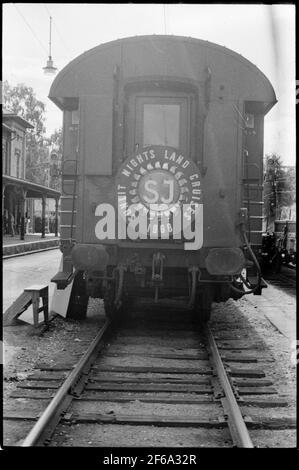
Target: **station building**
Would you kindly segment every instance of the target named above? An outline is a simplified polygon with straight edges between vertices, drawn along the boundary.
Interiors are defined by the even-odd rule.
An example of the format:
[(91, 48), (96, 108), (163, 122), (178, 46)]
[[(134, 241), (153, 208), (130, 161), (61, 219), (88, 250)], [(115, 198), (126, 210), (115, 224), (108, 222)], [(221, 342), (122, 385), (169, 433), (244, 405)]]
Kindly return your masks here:
[(58, 209), (60, 196), (60, 192), (45, 186), (26, 180), (26, 131), (33, 128), (29, 122), (13, 112), (3, 108), (2, 111), (2, 167), (3, 171), (2, 180), (2, 231), (3, 235), (12, 236), (18, 234), (21, 240), (25, 240), (25, 232), (35, 232), (35, 219), (36, 215), (35, 208), (37, 204), (40, 208), (40, 228), (41, 238), (45, 237), (46, 229), (49, 225), (49, 215), (46, 223), (46, 208), (51, 200), (52, 216), (52, 226), (54, 225), (56, 237), (58, 234)]

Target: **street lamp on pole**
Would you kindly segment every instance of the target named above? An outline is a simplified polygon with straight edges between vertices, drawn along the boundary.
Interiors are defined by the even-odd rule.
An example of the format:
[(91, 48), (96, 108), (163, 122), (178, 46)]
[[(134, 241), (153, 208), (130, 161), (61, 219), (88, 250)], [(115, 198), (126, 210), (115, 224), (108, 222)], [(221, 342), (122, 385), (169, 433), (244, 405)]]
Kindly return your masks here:
[(52, 58), (51, 53), (51, 32), (52, 22), (52, 18), (50, 15), (50, 29), (49, 48), (49, 56), (47, 62), (46, 67), (43, 67), (44, 73), (47, 75), (53, 75), (56, 73), (57, 69), (58, 68), (54, 67)]

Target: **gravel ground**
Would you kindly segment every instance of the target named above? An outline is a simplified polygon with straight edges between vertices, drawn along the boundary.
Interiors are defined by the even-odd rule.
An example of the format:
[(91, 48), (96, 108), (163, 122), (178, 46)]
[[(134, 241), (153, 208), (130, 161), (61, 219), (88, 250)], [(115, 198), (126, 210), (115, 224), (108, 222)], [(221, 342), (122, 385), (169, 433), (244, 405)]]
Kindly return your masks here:
[(80, 356), (87, 348), (90, 342), (93, 338), (99, 327), (104, 321), (104, 313), (103, 308), (97, 300), (91, 299), (89, 303), (88, 318), (83, 324), (75, 321), (66, 321), (60, 317), (56, 317), (51, 321), (48, 329), (43, 334), (39, 335), (36, 333), (32, 325), (19, 323), (17, 326), (6, 327), (3, 329), (4, 349), (4, 385), (3, 389), (4, 395), (4, 399), (8, 399), (12, 391), (16, 389), (19, 381), (25, 380), (28, 375), (36, 372), (36, 365), (40, 363), (53, 363), (69, 362), (74, 365)]
[[(72, 427), (72, 434), (70, 437), (68, 426), (61, 426), (60, 430), (59, 443), (60, 446), (105, 447), (121, 447), (128, 446), (128, 442), (132, 442), (132, 447), (204, 447), (202, 448), (211, 447), (211, 430), (209, 430), (209, 439), (205, 429), (191, 428), (186, 429), (161, 427), (159, 428), (152, 426), (138, 426), (138, 430), (135, 426), (119, 425), (106, 425), (103, 427), (95, 425), (89, 425), (87, 426), (79, 424)], [(223, 440), (224, 430), (212, 430), (213, 436), (213, 444), (219, 447), (231, 447), (231, 442), (229, 431), (225, 432), (227, 437)], [(56, 446), (58, 441), (52, 441), (51, 446)]]
[[(263, 341), (274, 359), (274, 361), (267, 364), (267, 372), (272, 377), (275, 384), (278, 388), (280, 393), (288, 395), (294, 403), (296, 399), (296, 371), (295, 348), (293, 341), (286, 337), (264, 316), (261, 308), (254, 305), (255, 299), (254, 297), (249, 300), (243, 298), (235, 303), (247, 320), (249, 324)], [(276, 289), (272, 288), (272, 301), (275, 306), (280, 305), (282, 300), (280, 291)], [(292, 321), (292, 328), (296, 330), (295, 314)]]

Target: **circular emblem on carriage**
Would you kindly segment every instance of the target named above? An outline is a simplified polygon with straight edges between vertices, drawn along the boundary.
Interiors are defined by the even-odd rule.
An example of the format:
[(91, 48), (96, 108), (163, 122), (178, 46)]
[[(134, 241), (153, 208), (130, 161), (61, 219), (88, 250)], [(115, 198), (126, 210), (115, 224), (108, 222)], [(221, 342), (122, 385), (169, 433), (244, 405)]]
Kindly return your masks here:
[(142, 149), (133, 156), (127, 158), (119, 169), (117, 176), (117, 185), (118, 207), (121, 216), (126, 218), (127, 223), (137, 210), (137, 211), (150, 219), (157, 218), (160, 232), (173, 232), (172, 218), (179, 212), (183, 210), (189, 210), (188, 218), (192, 219), (192, 205), (201, 204), (201, 186), (199, 170), (192, 160), (188, 159), (173, 147), (153, 145)]

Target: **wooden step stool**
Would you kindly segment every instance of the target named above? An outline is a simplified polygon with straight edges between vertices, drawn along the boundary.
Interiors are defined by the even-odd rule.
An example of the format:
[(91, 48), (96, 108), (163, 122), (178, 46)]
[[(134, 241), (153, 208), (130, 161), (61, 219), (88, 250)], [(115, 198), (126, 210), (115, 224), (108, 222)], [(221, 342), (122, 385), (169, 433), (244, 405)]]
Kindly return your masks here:
[[(48, 285), (44, 286), (45, 285), (34, 285), (24, 289), (24, 292), (28, 292), (31, 296), (31, 301), (33, 309), (33, 314), (34, 326), (37, 327), (39, 323), (39, 314), (42, 310), (44, 313), (44, 321), (47, 325), (49, 320), (48, 311)], [(43, 306), (39, 307), (40, 298), (42, 298)]]
[[(47, 325), (48, 321), (48, 285), (34, 285), (24, 289), (24, 291), (13, 303), (5, 312), (3, 316), (3, 326), (8, 326), (15, 325), (18, 317), (32, 304), (33, 308), (33, 314), (34, 326), (37, 327), (38, 323), (39, 314), (42, 310), (44, 313), (44, 320)], [(43, 301), (42, 307), (39, 307), (39, 301), (41, 297)]]

